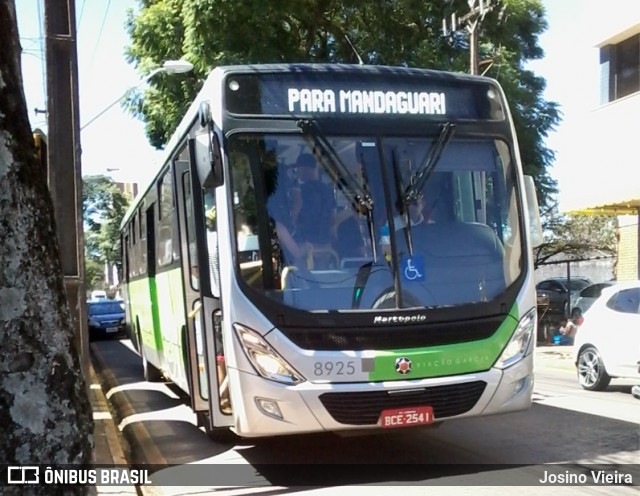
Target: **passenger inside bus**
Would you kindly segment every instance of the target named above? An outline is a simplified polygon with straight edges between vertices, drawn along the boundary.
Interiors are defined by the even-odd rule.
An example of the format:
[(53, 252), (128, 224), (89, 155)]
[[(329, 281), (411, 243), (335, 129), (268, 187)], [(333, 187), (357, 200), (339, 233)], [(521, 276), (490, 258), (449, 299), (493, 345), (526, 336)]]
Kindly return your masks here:
[(279, 179), (278, 185), (268, 198), (267, 207), (268, 213), (274, 224), (275, 238), (273, 241), (279, 248), (282, 252), (283, 262), (284, 265), (295, 265), (297, 260), (304, 258), (302, 249), (294, 239), (293, 235), (295, 234), (297, 214), (301, 207), (301, 198), (297, 184), (281, 171), (276, 171)]
[(363, 215), (358, 213), (350, 204), (342, 209), (336, 215), (333, 231), (333, 245), (335, 250), (341, 259), (355, 259), (367, 257), (368, 253), (366, 239), (363, 233)]
[(315, 248), (324, 248), (329, 246), (331, 242), (331, 233), (335, 212), (335, 201), (332, 187), (322, 182), (319, 177), (319, 166), (311, 154), (303, 153), (298, 159), (296, 163), (298, 171), (298, 185), (302, 200), (302, 204), (296, 220), (296, 240), (300, 243), (309, 243)]
[[(340, 258), (340, 267), (351, 266), (359, 266), (371, 260), (372, 255), (371, 248), (371, 235), (368, 220), (368, 212), (366, 208), (358, 204), (352, 198), (353, 192), (348, 193), (336, 186), (336, 199), (337, 209), (332, 230), (332, 247)], [(363, 186), (364, 180), (364, 164), (355, 157), (347, 157), (344, 164), (352, 178), (370, 194), (367, 187)]]
[(332, 247), (332, 232), (335, 214), (335, 201), (332, 188), (319, 179), (319, 165), (310, 153), (302, 153), (298, 158), (295, 165), (298, 174), (278, 174), (283, 179), (269, 203), (269, 214), (274, 219), (276, 233), (285, 257), (285, 265), (292, 265), (309, 268), (330, 267), (336, 268), (338, 264), (338, 257)]

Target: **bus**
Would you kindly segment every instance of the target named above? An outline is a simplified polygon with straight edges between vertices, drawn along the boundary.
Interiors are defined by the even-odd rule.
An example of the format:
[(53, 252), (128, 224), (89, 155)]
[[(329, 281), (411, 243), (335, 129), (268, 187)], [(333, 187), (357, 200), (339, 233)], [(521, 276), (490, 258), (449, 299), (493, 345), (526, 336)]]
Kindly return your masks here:
[(328, 431), (337, 432), (435, 425), (447, 420), (525, 410), (532, 404), (533, 354), (537, 324), (532, 252), (541, 235), (532, 178), (523, 175), (513, 121), (501, 86), (490, 78), (412, 68), (332, 64), (267, 64), (215, 67), (166, 146), (159, 171), (131, 205), (121, 225), (127, 327), (147, 381), (170, 380), (183, 391), (200, 424), (212, 438), (270, 436)]

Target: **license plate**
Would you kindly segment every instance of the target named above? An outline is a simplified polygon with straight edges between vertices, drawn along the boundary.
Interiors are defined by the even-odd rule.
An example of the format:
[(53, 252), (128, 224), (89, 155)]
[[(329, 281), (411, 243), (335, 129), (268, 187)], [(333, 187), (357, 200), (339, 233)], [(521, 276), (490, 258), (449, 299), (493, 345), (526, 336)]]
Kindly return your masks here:
[(106, 332), (109, 333), (114, 333), (118, 331), (118, 327), (108, 327), (107, 329), (106, 327)]
[(433, 408), (429, 406), (422, 406), (418, 407), (410, 407), (398, 409), (390, 409), (382, 411), (380, 416), (381, 426), (384, 428), (392, 428), (419, 425), (423, 425), (432, 423), (434, 419), (433, 414)]

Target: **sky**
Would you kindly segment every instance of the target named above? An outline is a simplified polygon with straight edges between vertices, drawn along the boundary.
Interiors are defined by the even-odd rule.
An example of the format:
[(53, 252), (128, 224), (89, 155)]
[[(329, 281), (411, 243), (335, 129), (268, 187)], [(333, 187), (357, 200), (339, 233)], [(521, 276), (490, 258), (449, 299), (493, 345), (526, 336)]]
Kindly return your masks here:
[[(584, 158), (581, 145), (587, 114), (598, 106), (599, 83), (597, 42), (605, 38), (612, 25), (625, 23), (629, 8), (640, 14), (640, 0), (542, 0), (547, 12), (548, 30), (538, 39), (545, 53), (544, 59), (528, 63), (528, 67), (547, 81), (545, 99), (559, 103), (563, 116), (562, 123), (546, 138), (546, 145), (557, 153), (551, 176), (558, 181), (560, 206), (574, 203), (579, 192), (573, 187), (577, 164)], [(128, 9), (137, 10), (137, 0), (76, 0), (80, 107), (81, 125), (116, 101), (129, 89), (141, 81), (133, 66), (125, 62), (124, 51), (129, 39), (124, 26)], [(143, 182), (151, 177), (158, 164), (160, 153), (148, 144), (142, 123), (116, 105), (81, 132), (83, 175), (109, 173), (117, 181)], [(33, 108), (44, 109), (46, 105), (44, 82), (44, 60), (42, 0), (17, 0), (18, 20), (23, 51), (23, 78), (32, 127), (47, 129), (43, 114), (35, 114)], [(605, 4), (610, 22), (603, 23), (602, 9)]]
[[(559, 103), (562, 114), (562, 121), (546, 140), (546, 146), (556, 152), (555, 161), (551, 170), (552, 177), (557, 180), (559, 189), (558, 204), (561, 212), (601, 204), (603, 186), (610, 198), (629, 199), (636, 181), (603, 181), (601, 163), (608, 163), (611, 177), (637, 177), (637, 166), (632, 157), (627, 156), (629, 147), (621, 147), (618, 151), (620, 156), (616, 157), (612, 146), (606, 147), (607, 142), (627, 142), (626, 134), (634, 134), (637, 126), (627, 126), (614, 132), (618, 136), (611, 136), (612, 130), (607, 130), (608, 135), (602, 134), (602, 127), (596, 124), (600, 114), (593, 111), (600, 108), (600, 85), (599, 50), (596, 45), (629, 27), (640, 18), (640, 0), (543, 0), (547, 15), (548, 29), (539, 37), (539, 43), (546, 54), (542, 59), (529, 63), (528, 67), (547, 81), (547, 88), (544, 94), (545, 100)], [(636, 138), (629, 136), (629, 141)]]
[[(133, 66), (126, 61), (124, 52), (129, 40), (125, 27), (127, 9), (138, 9), (138, 2), (134, 0), (75, 0), (77, 21), (80, 122), (81, 126), (123, 96), (127, 90), (138, 84), (141, 79)], [(102, 115), (81, 132), (81, 160), (83, 175), (108, 174), (116, 181), (129, 182), (140, 182), (151, 178), (152, 172), (158, 165), (161, 153), (149, 145), (145, 135), (143, 123), (129, 114), (118, 104)], [(43, 0), (16, 0), (18, 24), (23, 51), (22, 64), (25, 92), (31, 127), (46, 130), (46, 120), (44, 114), (35, 114), (33, 108), (46, 109), (45, 76)]]

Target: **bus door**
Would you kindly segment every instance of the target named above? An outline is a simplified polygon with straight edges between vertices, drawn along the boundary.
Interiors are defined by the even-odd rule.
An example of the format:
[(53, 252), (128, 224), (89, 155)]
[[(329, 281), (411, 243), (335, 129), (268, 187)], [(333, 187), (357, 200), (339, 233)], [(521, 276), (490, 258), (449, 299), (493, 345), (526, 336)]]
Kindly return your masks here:
[[(219, 311), (220, 306), (219, 299), (211, 296), (210, 268), (208, 261), (207, 242), (212, 240), (206, 231), (205, 207), (212, 207), (204, 204), (203, 194), (196, 174), (191, 175), (189, 161), (175, 161), (174, 168), (176, 177), (177, 195), (180, 229), (180, 241), (183, 255), (182, 264), (185, 293), (186, 324), (183, 334), (183, 355), (188, 376), (192, 409), (199, 415), (199, 421), (212, 424), (204, 427), (224, 427), (232, 424), (228, 394), (221, 392), (227, 388), (223, 376), (224, 367), (217, 367), (217, 359), (222, 357), (222, 350), (216, 350), (215, 331), (220, 332)], [(209, 419), (203, 420), (204, 413)]]

